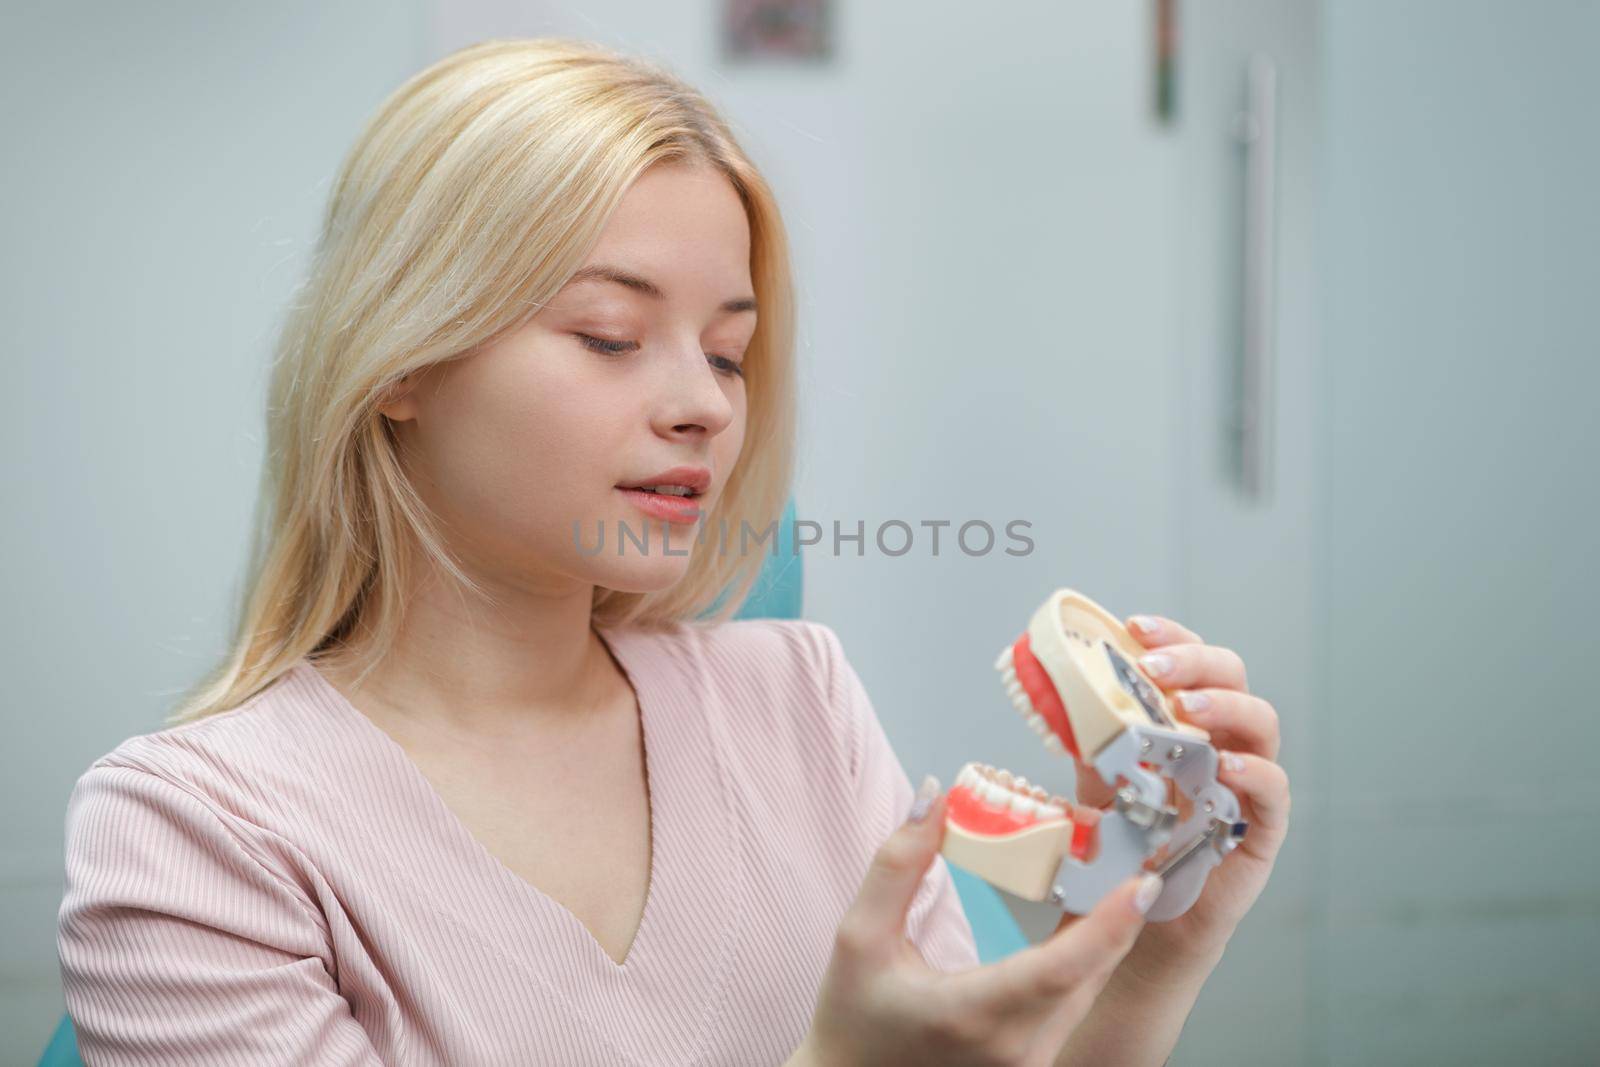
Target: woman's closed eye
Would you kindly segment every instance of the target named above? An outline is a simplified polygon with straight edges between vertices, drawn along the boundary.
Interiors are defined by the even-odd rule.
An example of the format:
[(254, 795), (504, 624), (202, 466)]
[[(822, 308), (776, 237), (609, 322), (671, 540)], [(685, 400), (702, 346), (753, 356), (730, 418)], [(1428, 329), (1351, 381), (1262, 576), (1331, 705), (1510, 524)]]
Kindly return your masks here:
[[(608, 355), (622, 355), (636, 350), (641, 346), (635, 341), (613, 341), (595, 337), (580, 332), (574, 334), (587, 348)], [(726, 357), (709, 354), (706, 355), (720, 373), (742, 377), (744, 373), (740, 362)]]

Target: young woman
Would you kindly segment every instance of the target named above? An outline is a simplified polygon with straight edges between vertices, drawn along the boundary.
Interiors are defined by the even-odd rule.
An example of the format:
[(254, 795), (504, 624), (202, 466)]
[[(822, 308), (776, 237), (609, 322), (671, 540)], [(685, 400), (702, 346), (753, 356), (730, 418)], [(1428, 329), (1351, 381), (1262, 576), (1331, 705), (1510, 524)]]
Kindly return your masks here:
[(1171, 661), (1162, 683), (1212, 697), (1211, 726), (1241, 754), (1225, 776), (1246, 800), (1252, 831), (1181, 920), (1143, 925), (1159, 879), (1132, 880), (1042, 944), (984, 968), (941, 857), (943, 802), (931, 780), (917, 799), (831, 629), (805, 621), (727, 621), (759, 569), (762, 551), (738, 552), (740, 529), (765, 530), (787, 498), (793, 436), (792, 301), (783, 232), (771, 192), (704, 99), (660, 69), (583, 43), (493, 41), (455, 53), (407, 82), (382, 106), (342, 167), (305, 288), (286, 321), (272, 388), (264, 520), (232, 654), (162, 731), (128, 740), (82, 775), (71, 801), (59, 945), (68, 1005), (90, 1064), (1161, 1063), (1229, 936), (1270, 872), (1289, 809), (1272, 707), (1247, 693), (1240, 660), (1165, 619), (1145, 639)]

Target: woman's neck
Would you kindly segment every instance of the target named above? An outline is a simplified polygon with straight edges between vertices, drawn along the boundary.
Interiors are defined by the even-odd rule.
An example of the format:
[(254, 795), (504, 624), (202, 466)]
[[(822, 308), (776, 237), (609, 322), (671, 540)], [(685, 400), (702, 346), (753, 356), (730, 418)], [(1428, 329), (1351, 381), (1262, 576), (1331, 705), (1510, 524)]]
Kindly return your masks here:
[(344, 662), (359, 663), (368, 634), (359, 623), (345, 655), (323, 672), (353, 703), (370, 714), (401, 717), (414, 728), (489, 742), (520, 737), (530, 730), (575, 729), (595, 711), (616, 704), (629, 684), (592, 628), (592, 586), (549, 594), (487, 583), (495, 603), (487, 603), (446, 586), (440, 579), (421, 582), (404, 597), (402, 619), (396, 638), (363, 678)]

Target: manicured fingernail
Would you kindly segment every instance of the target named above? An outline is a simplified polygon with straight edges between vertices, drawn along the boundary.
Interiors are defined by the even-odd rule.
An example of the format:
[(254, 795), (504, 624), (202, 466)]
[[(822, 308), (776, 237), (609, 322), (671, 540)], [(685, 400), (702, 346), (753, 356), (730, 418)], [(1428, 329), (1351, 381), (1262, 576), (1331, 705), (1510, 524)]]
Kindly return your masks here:
[(1222, 754), (1222, 763), (1225, 769), (1232, 772), (1239, 772), (1245, 770), (1245, 763), (1241, 756), (1230, 752)]
[(1207, 694), (1197, 691), (1183, 690), (1178, 692), (1177, 697), (1186, 712), (1193, 714), (1203, 712), (1211, 706), (1211, 699)]
[(1159, 625), (1157, 621), (1149, 616), (1141, 615), (1136, 615), (1131, 617), (1131, 622), (1133, 626), (1141, 632), (1147, 635), (1153, 634), (1159, 629)]
[(1160, 677), (1169, 673), (1173, 667), (1173, 662), (1170, 656), (1163, 653), (1151, 653), (1140, 657), (1140, 663), (1149, 674), (1154, 677)]
[(1163, 886), (1163, 880), (1161, 876), (1153, 872), (1146, 872), (1141, 878), (1133, 899), (1133, 906), (1137, 913), (1141, 915), (1147, 913), (1161, 893)]
[(915, 799), (907, 820), (914, 823), (919, 823), (924, 820), (940, 792), (940, 785), (938, 779), (930, 774), (925, 776), (916, 794)]

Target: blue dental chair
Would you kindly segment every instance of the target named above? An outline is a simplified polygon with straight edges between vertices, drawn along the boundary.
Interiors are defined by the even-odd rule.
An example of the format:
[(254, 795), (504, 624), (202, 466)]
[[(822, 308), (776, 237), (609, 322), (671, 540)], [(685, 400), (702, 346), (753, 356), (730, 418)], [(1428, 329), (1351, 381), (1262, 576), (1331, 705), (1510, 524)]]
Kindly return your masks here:
[[(735, 618), (799, 618), (802, 611), (802, 562), (793, 545), (794, 504), (791, 500), (782, 519), (777, 555), (769, 556), (747, 600), (736, 613)], [(977, 877), (952, 865), (948, 869), (974, 934), (979, 956), (982, 963), (990, 963), (1025, 947), (1028, 942), (996, 890)], [(83, 1067), (70, 1017), (64, 1015), (39, 1063), (39, 1067)]]

